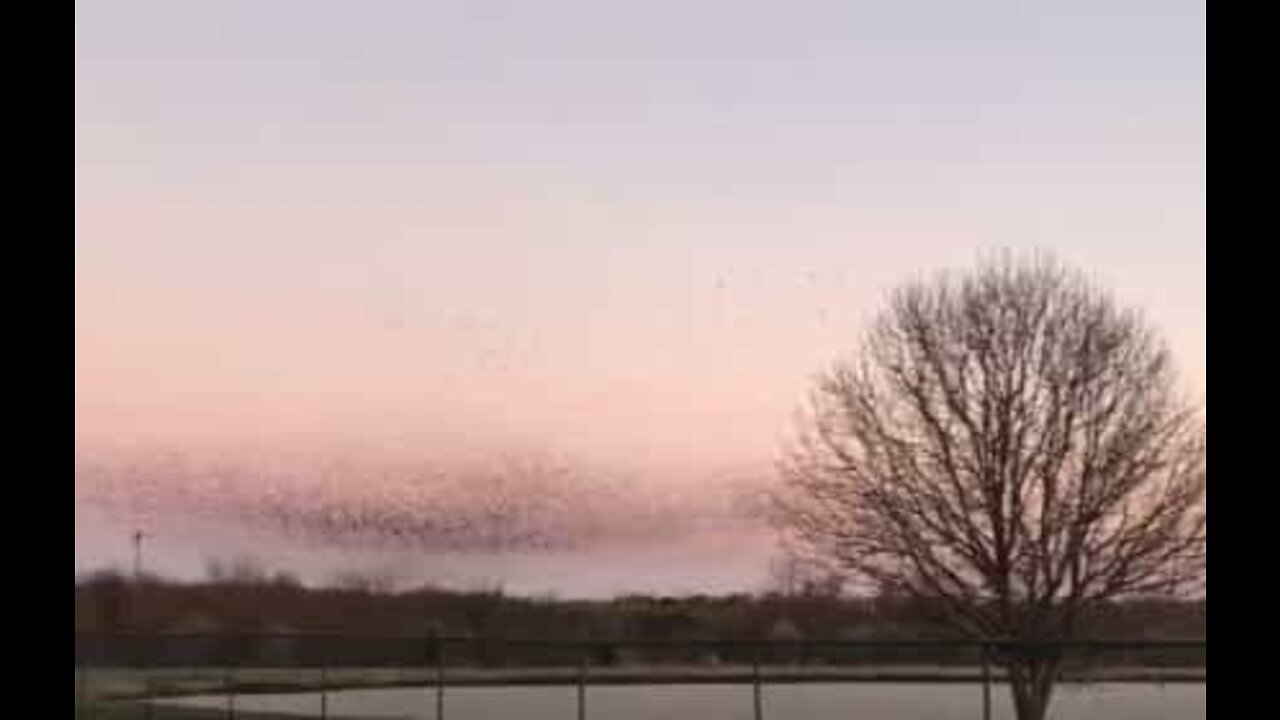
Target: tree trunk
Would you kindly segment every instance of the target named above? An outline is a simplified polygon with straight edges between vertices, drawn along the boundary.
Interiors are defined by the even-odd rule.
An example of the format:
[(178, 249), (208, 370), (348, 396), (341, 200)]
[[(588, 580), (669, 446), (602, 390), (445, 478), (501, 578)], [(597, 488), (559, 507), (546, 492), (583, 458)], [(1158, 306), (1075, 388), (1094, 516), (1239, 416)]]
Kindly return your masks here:
[(1008, 668), (1016, 720), (1047, 720), (1049, 707), (1051, 703), (1061, 667), (1061, 663), (1056, 660), (1013, 660)]
[(1039, 693), (1033, 688), (1025, 687), (1014, 689), (1014, 699), (1015, 715), (1018, 720), (1047, 720), (1048, 698)]

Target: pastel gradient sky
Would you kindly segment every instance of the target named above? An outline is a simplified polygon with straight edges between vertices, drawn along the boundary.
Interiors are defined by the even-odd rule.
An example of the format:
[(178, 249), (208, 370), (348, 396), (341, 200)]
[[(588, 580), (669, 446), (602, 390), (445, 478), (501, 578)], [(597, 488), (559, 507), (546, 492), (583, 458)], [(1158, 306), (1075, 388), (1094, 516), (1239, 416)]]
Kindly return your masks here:
[[(1207, 393), (1206, 6), (1169, 0), (811, 2), (546, 0), (535, 2), (77, 0), (75, 14), (75, 400), (77, 568), (124, 557), (115, 537), (137, 517), (96, 509), (86, 467), (177, 454), (196, 464), (252, 457), (301, 468), (321, 457), (367, 467), (537, 452), (615, 473), (643, 495), (685, 496), (688, 508), (717, 508), (727, 477), (766, 473), (813, 373), (852, 348), (863, 321), (893, 284), (936, 269), (969, 266), (984, 252), (1050, 250), (1147, 310), (1173, 343), (1193, 391)], [(667, 551), (689, 564), (638, 561), (623, 581), (611, 560), (535, 561), (488, 571), (564, 592), (749, 585), (759, 557), (704, 575), (694, 563), (718, 544), (692, 530)], [(192, 530), (167, 545), (171, 568), (189, 567), (214, 550)], [(215, 487), (177, 473), (145, 494), (208, 496)], [(332, 477), (330, 492), (368, 493), (369, 481)]]

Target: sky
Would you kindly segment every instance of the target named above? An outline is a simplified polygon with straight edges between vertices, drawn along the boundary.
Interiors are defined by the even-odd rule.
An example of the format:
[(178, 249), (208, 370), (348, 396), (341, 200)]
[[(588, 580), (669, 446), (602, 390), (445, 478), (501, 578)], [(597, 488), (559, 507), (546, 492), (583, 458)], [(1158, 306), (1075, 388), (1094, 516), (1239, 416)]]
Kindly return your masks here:
[[(124, 1), (75, 3), (75, 416), (77, 569), (128, 561), (128, 531), (144, 523), (155, 536), (152, 563), (170, 573), (196, 573), (212, 555), (238, 551), (317, 575), (354, 563), (403, 574), (567, 594), (742, 588), (758, 582), (771, 542), (737, 510), (768, 475), (813, 375), (850, 350), (891, 287), (939, 269), (969, 267), (985, 253), (1050, 251), (1145, 311), (1171, 342), (1192, 393), (1207, 394), (1206, 6), (1181, 0), (794, 2), (403, 1)], [(491, 538), (393, 548), (275, 532), (290, 508), (324, 518), (356, 505), (364, 516), (414, 525), (414, 509), (466, 517), (489, 511), (500, 491), (447, 477), (488, 477), (495, 457), (556, 477), (547, 507), (510, 509), (540, 531), (570, 515), (602, 514), (589, 549), (552, 542), (540, 552), (511, 554)]]

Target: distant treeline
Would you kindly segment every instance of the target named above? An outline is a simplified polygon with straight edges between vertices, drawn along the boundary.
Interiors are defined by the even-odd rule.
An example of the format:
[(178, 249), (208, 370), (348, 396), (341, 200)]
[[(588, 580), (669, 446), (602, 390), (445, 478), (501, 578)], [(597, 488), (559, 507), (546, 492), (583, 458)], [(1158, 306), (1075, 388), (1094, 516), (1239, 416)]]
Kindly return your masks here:
[[(328, 587), (309, 587), (288, 576), (228, 574), (197, 583), (181, 583), (148, 577), (139, 582), (119, 574), (101, 573), (75, 582), (75, 631), (79, 634), (257, 635), (333, 635), (374, 638), (454, 637), (529, 640), (668, 642), (715, 640), (882, 640), (954, 637), (935, 604), (907, 599), (850, 597), (822, 587), (811, 587), (798, 592), (676, 597), (625, 596), (610, 600), (586, 601), (511, 596), (499, 590), (461, 591), (428, 587), (400, 591), (376, 577), (348, 576)], [(1089, 621), (1093, 639), (1201, 639), (1207, 636), (1207, 601), (1134, 601), (1101, 607)]]

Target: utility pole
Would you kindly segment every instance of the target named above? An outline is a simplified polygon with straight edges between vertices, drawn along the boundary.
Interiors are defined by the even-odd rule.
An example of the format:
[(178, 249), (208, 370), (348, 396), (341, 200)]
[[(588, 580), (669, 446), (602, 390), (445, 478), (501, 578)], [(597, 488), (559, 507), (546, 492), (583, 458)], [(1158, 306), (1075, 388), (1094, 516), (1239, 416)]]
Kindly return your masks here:
[(136, 530), (132, 537), (134, 555), (133, 562), (133, 590), (132, 594), (133, 600), (133, 624), (135, 631), (139, 632), (143, 630), (144, 615), (143, 610), (143, 545), (147, 535), (141, 530)]
[(134, 563), (133, 572), (135, 588), (140, 588), (142, 581), (142, 562), (143, 544), (146, 536), (140, 529), (133, 534), (134, 556)]

